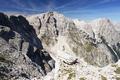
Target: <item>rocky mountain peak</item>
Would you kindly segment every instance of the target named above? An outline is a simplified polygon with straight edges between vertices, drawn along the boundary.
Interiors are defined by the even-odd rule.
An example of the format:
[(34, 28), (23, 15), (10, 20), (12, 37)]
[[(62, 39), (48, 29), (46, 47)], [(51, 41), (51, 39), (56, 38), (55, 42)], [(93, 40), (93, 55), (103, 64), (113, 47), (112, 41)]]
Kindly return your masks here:
[[(70, 79), (76, 80), (74, 75), (81, 73), (79, 70), (84, 66), (88, 67), (92, 70), (93, 68), (97, 70), (101, 68), (103, 68), (111, 64), (118, 62), (120, 57), (120, 35), (118, 31), (114, 28), (115, 25), (108, 19), (103, 18), (101, 19), (94, 20), (90, 22), (87, 22), (78, 20), (74, 20), (67, 18), (63, 15), (56, 12), (48, 12), (46, 13), (38, 14), (26, 16), (26, 17), (21, 15), (15, 16), (13, 15), (8, 17), (8, 16), (3, 13), (0, 13), (0, 46), (0, 57), (0, 61), (3, 65), (0, 65), (0, 69), (2, 69), (4, 65), (6, 70), (12, 69), (11, 74), (12, 72), (12, 76), (10, 75), (7, 76), (7, 72), (1, 71), (0, 70), (0, 74), (4, 74), (3, 75), (2, 77), (6, 76), (9, 78), (12, 80), (15, 78), (23, 80), (23, 79), (27, 80), (28, 79), (33, 80), (31, 79), (36, 78), (39, 80), (46, 78), (42, 76), (46, 76), (53, 75), (52, 79), (58, 80), (58, 76), (60, 80), (67, 80), (62, 78), (62, 75), (65, 76), (65, 74), (69, 76), (72, 75), (74, 77)], [(7, 63), (5, 62), (10, 62), (10, 66), (9, 67)], [(79, 71), (77, 72), (74, 71)]]

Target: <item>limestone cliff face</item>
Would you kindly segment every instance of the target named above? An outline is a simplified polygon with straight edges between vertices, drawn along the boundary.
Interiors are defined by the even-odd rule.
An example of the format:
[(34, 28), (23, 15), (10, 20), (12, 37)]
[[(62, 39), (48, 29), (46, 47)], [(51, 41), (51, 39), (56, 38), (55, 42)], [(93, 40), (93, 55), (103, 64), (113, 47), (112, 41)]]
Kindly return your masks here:
[(64, 35), (63, 32), (65, 33), (66, 28), (65, 30), (66, 27), (67, 29), (67, 25), (69, 22), (63, 15), (59, 14), (56, 12), (49, 12), (47, 13), (46, 13), (35, 15), (28, 17), (27, 18), (30, 23), (30, 24), (34, 26), (38, 36), (42, 41), (43, 39), (43, 43), (45, 43), (45, 45), (49, 46), (53, 46), (57, 39), (56, 38), (60, 35)]
[[(27, 18), (28, 20), (31, 24), (32, 25), (36, 26), (36, 32), (38, 32), (38, 37), (42, 40), (43, 44), (47, 50), (51, 50), (52, 53), (56, 53), (54, 55), (62, 57), (64, 59), (68, 59), (68, 57), (62, 55), (69, 55), (78, 57), (79, 58), (83, 58), (90, 64), (102, 67), (108, 65), (108, 64), (117, 62), (119, 58), (119, 50), (115, 51), (117, 50), (114, 48), (118, 48), (117, 44), (118, 45), (120, 40), (120, 36), (118, 32), (114, 29), (114, 25), (110, 22), (110, 20), (105, 19), (101, 19), (95, 20), (89, 23), (83, 22), (85, 21), (73, 20), (66, 18), (62, 15), (55, 12), (48, 12), (50, 13), (45, 13), (38, 15), (34, 15)], [(72, 59), (76, 59), (74, 58), (76, 57), (72, 58)], [(55, 49), (57, 50), (52, 50)], [(59, 55), (60, 53), (61, 55)], [(69, 59), (71, 60), (71, 58)], [(114, 36), (116, 37), (113, 37)]]
[(41, 42), (39, 38), (38, 38), (36, 33), (33, 27), (29, 23), (26, 19), (25, 17), (21, 16), (12, 16), (8, 17), (8, 16), (2, 13), (0, 13), (0, 79), (4, 80), (18, 80), (27, 80), (31, 79), (35, 77), (38, 79), (41, 79), (43, 75), (44, 76), (54, 68), (55, 62), (51, 57), (47, 51), (43, 50), (43, 47)]
[[(93, 53), (93, 54), (96, 53), (98, 54), (99, 53), (99, 57), (95, 56), (98, 58), (96, 58), (97, 60), (94, 61), (97, 61), (98, 60), (99, 63), (99, 60), (101, 65), (104, 64), (109, 64), (109, 63), (118, 61), (120, 56), (119, 55), (120, 53), (118, 49), (118, 45), (120, 41), (120, 36), (119, 32), (115, 30), (115, 27), (110, 20), (103, 18), (104, 19), (99, 19), (92, 21), (88, 23), (83, 22), (85, 23), (81, 22), (83, 21), (75, 21), (76, 25), (77, 25), (79, 30), (83, 30), (83, 31), (87, 32), (88, 36), (89, 36), (88, 38), (92, 40), (92, 44), (96, 45), (97, 46), (96, 49), (98, 49), (94, 52)], [(101, 60), (102, 60), (104, 61), (101, 62)], [(104, 57), (102, 57), (103, 56), (104, 54)], [(110, 57), (111, 55), (111, 59)], [(114, 36), (116, 37), (113, 37)], [(107, 62), (104, 62), (105, 61)], [(102, 55), (101, 54), (102, 53)], [(101, 55), (101, 57), (100, 56)]]
[[(63, 15), (56, 12), (47, 12), (47, 13), (25, 16), (8, 16), (1, 13), (0, 16), (0, 46), (0, 57), (0, 61), (6, 68), (4, 69), (11, 69), (12, 67), (12, 71), (9, 72), (13, 74), (12, 77), (6, 73), (8, 72), (0, 71), (0, 72), (3, 76), (7, 76), (11, 78), (12, 79), (17, 77), (18, 79), (22, 79), (24, 78), (26, 80), (35, 78), (39, 80), (41, 79), (48, 80), (52, 79), (55, 80), (79, 80), (82, 75), (89, 76), (86, 70), (85, 69), (85, 68), (92, 73), (90, 73), (90, 76), (94, 74), (97, 78), (101, 76), (96, 76), (96, 75), (100, 73), (100, 74), (105, 73), (104, 71), (104, 67), (108, 66), (113, 63), (115, 63), (119, 60), (120, 56), (120, 35), (119, 31), (116, 30), (115, 26), (110, 20), (106, 19), (100, 19), (92, 21), (88, 23), (83, 21), (69, 19), (64, 16)], [(96, 78), (89, 78), (91, 79), (86, 78), (89, 80), (96, 80)], [(10, 66), (9, 67), (7, 62), (6, 61), (10, 62)], [(112, 68), (110, 67), (111, 72), (110, 73), (112, 73)], [(100, 69), (102, 71), (98, 73), (97, 73)], [(16, 69), (17, 73), (14, 73)], [(91, 71), (93, 69), (96, 71)], [(109, 77), (109, 71), (108, 74), (108, 78)], [(7, 55), (7, 59), (6, 57), (5, 55)], [(44, 78), (41, 76), (45, 76)]]

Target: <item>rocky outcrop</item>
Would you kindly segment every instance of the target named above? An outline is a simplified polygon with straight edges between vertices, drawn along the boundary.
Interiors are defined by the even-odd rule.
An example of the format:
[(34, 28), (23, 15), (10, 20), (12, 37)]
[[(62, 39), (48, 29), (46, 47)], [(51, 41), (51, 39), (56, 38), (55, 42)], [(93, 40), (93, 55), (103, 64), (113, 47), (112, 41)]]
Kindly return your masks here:
[[(49, 52), (56, 53), (53, 55), (59, 56), (66, 60), (69, 57), (64, 56), (62, 56), (66, 54), (69, 55), (78, 57), (79, 58), (83, 58), (90, 64), (95, 65), (101, 67), (108, 65), (108, 64), (117, 62), (119, 58), (119, 53), (117, 52), (113, 49), (113, 45), (117, 47), (116, 45), (120, 40), (120, 36), (118, 32), (114, 29), (114, 25), (110, 22), (110, 20), (105, 19), (101, 19), (95, 20), (89, 23), (83, 22), (85, 21), (73, 20), (66, 18), (62, 15), (55, 12), (47, 12), (49, 13), (45, 13), (38, 15), (34, 15), (27, 18), (31, 25), (38, 27), (35, 29), (37, 33), (38, 31), (38, 37), (42, 40), (43, 44), (43, 46), (48, 50), (52, 50)], [(75, 60), (75, 57), (73, 58), (72, 56), (73, 60)], [(111, 37), (114, 35), (116, 37)], [(51, 49), (56, 49), (55, 51)], [(72, 59), (70, 57), (70, 59), (68, 61)], [(63, 40), (59, 39), (62, 38)], [(60, 53), (61, 55), (59, 55)]]
[[(116, 31), (114, 26), (110, 20), (106, 19), (102, 18), (104, 19), (98, 19), (93, 21), (89, 23), (85, 23), (84, 21), (84, 23), (80, 21), (75, 21), (75, 22), (78, 27), (78, 29), (83, 31), (87, 33), (89, 37), (86, 39), (90, 39), (90, 43), (92, 39), (92, 44), (96, 45), (96, 49), (98, 49), (94, 52), (90, 55), (92, 56), (92, 54), (94, 55), (96, 53), (99, 57), (96, 56), (96, 58), (97, 60), (95, 61), (96, 64), (96, 61), (98, 60), (99, 63), (100, 60), (100, 63), (98, 64), (108, 64), (112, 62), (115, 62), (119, 60), (119, 52), (116, 52), (113, 46), (113, 45), (117, 47), (116, 45), (119, 43), (120, 39), (120, 33), (119, 35), (118, 31)], [(102, 52), (103, 54), (101, 56), (100, 58), (100, 55)], [(102, 57), (104, 55), (106, 56)], [(94, 57), (90, 58), (93, 59), (93, 58)], [(101, 60), (102, 60), (103, 60), (102, 63)], [(111, 60), (110, 58), (111, 55)], [(89, 58), (88, 61), (90, 60)], [(105, 63), (103, 62), (106, 61)], [(92, 48), (92, 45), (91, 46)], [(100, 51), (101, 50), (103, 51)], [(96, 51), (99, 51), (97, 52)], [(99, 53), (99, 56), (98, 54)], [(107, 59), (108, 58), (110, 59)], [(92, 61), (93, 63), (93, 60)]]
[(38, 38), (34, 29), (25, 18), (26, 17), (20, 16), (12, 16), (8, 17), (8, 16), (2, 13), (0, 13), (0, 79), (5, 80), (3, 79), (8, 80), (8, 79), (11, 80), (24, 80), (22, 79), (28, 80), (26, 79), (30, 80), (35, 77), (38, 79), (41, 79), (43, 75), (44, 76), (54, 68), (55, 62), (48, 53), (44, 50), (41, 42), (39, 38)]
[[(15, 79), (25, 80), (30, 79), (30, 80), (34, 78), (38, 79), (51, 80), (49, 79), (58, 80), (74, 80), (78, 79), (83, 75), (87, 76), (92, 75), (93, 72), (96, 77), (101, 77), (96, 75), (104, 73), (104, 67), (108, 66), (111, 64), (118, 62), (120, 57), (120, 36), (119, 31), (117, 31), (111, 21), (107, 19), (100, 19), (92, 21), (88, 23), (84, 21), (74, 20), (64, 17), (63, 15), (56, 12), (46, 12), (48, 13), (36, 14), (37, 15), (23, 16), (19, 15), (19, 16), (8, 16), (2, 13), (0, 13), (0, 61), (1, 65), (0, 66), (0, 70), (1, 78), (4, 79), (8, 78), (12, 80)], [(87, 80), (96, 80), (96, 78), (91, 78)], [(110, 70), (113, 71), (111, 67), (110, 66)], [(91, 70), (95, 70), (96, 71), (91, 71)], [(44, 78), (41, 76), (45, 76)], [(90, 71), (91, 73), (88, 72)]]

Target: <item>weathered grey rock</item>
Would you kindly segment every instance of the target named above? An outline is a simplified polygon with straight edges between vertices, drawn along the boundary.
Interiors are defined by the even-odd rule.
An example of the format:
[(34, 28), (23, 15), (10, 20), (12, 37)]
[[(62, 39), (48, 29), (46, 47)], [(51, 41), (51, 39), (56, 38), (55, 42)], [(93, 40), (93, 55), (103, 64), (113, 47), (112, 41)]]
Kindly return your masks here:
[[(49, 66), (48, 61), (51, 61), (52, 59), (48, 53), (49, 52), (43, 52), (42, 49), (43, 49), (42, 44), (40, 40), (37, 36), (35, 31), (34, 30), (34, 29), (29, 23), (23, 16), (10, 16), (10, 18), (9, 18), (5, 15), (2, 13), (0, 13), (0, 75), (0, 79), (5, 80), (3, 79), (8, 80), (8, 79), (11, 80), (30, 80), (35, 77), (38, 79), (39, 79), (43, 76), (44, 76), (54, 68), (50, 65)], [(55, 65), (55, 61), (54, 63), (52, 65)], [(44, 66), (47, 65), (48, 65), (48, 67)]]
[[(54, 68), (55, 68), (55, 72), (53, 71), (54, 74), (57, 75), (57, 72), (61, 71), (64, 73), (65, 66), (71, 69), (70, 71), (74, 74), (75, 74), (75, 65), (79, 64), (80, 59), (84, 59), (89, 65), (100, 66), (98, 67), (103, 67), (109, 64), (114, 63), (118, 61), (120, 57), (120, 36), (119, 32), (114, 29), (114, 25), (109, 20), (105, 19), (100, 19), (90, 22), (91, 23), (81, 22), (77, 21), (77, 22), (65, 17), (62, 15), (56, 12), (46, 12), (48, 13), (44, 13), (36, 15), (27, 16), (26, 18), (20, 15), (21, 16), (10, 16), (8, 17), (2, 13), (0, 13), (0, 65), (0, 70), (1, 78), (8, 78), (12, 80), (15, 79), (22, 80), (20, 79), (26, 80), (34, 78), (40, 79), (43, 75), (44, 76)], [(61, 64), (63, 64), (62, 66), (61, 68)], [(85, 66), (84, 63), (83, 66)], [(61, 72), (59, 73), (62, 74)]]
[[(114, 25), (109, 21), (111, 20), (104, 19), (100, 19), (93, 21), (90, 23), (83, 22), (77, 21), (73, 21), (70, 19), (66, 18), (62, 15), (56, 12), (50, 12), (41, 14), (37, 15), (34, 15), (30, 16), (27, 18), (31, 25), (35, 26), (35, 30), (40, 33), (37, 34), (38, 36), (42, 41), (44, 47), (49, 50), (50, 49), (56, 45), (59, 41), (58, 37), (61, 36), (64, 38), (62, 39), (66, 38), (68, 40), (62, 40), (67, 43), (69, 47), (72, 51), (66, 50), (68, 48), (64, 43), (63, 45), (64, 49), (64, 54), (66, 54), (66, 52), (70, 54), (73, 53), (81, 58), (83, 58), (90, 64), (102, 67), (108, 65), (108, 64), (117, 62), (119, 58), (119, 52), (116, 52), (114, 48), (113, 50), (113, 45), (115, 46), (120, 40), (120, 36), (118, 32), (114, 29)], [(66, 59), (68, 58), (62, 54), (61, 53), (57, 53), (55, 52), (61, 52), (58, 50), (54, 50), (57, 51), (52, 53), (56, 53), (56, 57), (57, 56), (60, 54), (61, 54), (60, 56), (65, 58)], [(55, 47), (58, 47), (62, 46), (62, 42), (61, 41), (61, 45)], [(118, 48), (117, 51), (119, 51)], [(56, 48), (58, 49), (60, 48)], [(116, 37), (113, 37), (114, 36)], [(103, 38), (105, 39), (102, 39)]]

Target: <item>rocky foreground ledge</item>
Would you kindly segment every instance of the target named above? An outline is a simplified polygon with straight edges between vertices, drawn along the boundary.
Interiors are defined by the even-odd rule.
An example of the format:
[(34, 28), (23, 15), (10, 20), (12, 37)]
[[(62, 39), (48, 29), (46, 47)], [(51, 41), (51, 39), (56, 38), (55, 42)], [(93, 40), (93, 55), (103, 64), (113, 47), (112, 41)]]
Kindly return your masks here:
[(49, 12), (45, 13), (27, 16), (20, 15), (18, 16), (11, 15), (7, 16), (6, 14), (2, 13), (0, 13), (0, 80), (102, 80), (119, 80), (120, 78), (120, 60), (119, 62), (120, 54), (120, 31), (116, 29), (120, 27), (119, 25), (111, 24), (113, 23), (109, 20), (104, 18), (95, 20), (88, 23), (83, 21), (78, 20), (74, 20), (64, 17), (63, 15), (56, 12)]

